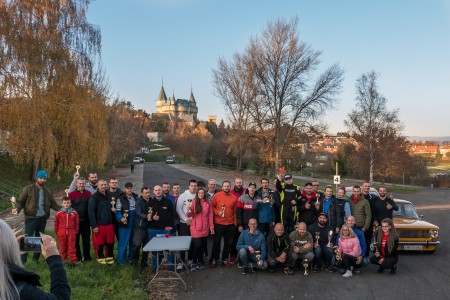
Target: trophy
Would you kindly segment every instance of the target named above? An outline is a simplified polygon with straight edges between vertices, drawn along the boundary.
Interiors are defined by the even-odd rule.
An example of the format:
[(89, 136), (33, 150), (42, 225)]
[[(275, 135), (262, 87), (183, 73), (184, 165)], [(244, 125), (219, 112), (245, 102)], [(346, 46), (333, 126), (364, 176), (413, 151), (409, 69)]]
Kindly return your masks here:
[(69, 193), (69, 189), (65, 189), (64, 192), (65, 192), (67, 197), (68, 197)]
[(315, 236), (317, 247), (319, 242), (320, 237), (320, 233), (319, 232), (315, 232)]
[(308, 269), (309, 263), (307, 259), (303, 259), (302, 264), (304, 268), (304, 274), (305, 276), (310, 274), (308, 274)]
[(333, 246), (333, 251), (337, 256), (339, 253), (339, 247), (337, 246)]
[(332, 248), (333, 244), (332, 246), (331, 240), (333, 233), (333, 232), (331, 229), (328, 233), (328, 241), (327, 246), (328, 248)]
[(268, 203), (270, 202), (269, 193), (265, 192), (263, 195), (263, 203)]
[(316, 204), (319, 204), (319, 199), (320, 195), (321, 194), (317, 193), (316, 198)]
[[(123, 216), (126, 220), (127, 219), (129, 214), (128, 215), (129, 210), (123, 210)], [(126, 224), (127, 224), (127, 220), (123, 223)]]
[(256, 249), (255, 254), (257, 261), (257, 265), (260, 266), (262, 265), (261, 256), (261, 251), (257, 250)]
[(115, 211), (115, 206), (116, 200), (115, 202), (115, 197), (111, 197), (111, 202), (110, 202), (112, 207), (112, 211)]
[(222, 204), (221, 207), (221, 211), (219, 215), (222, 217), (225, 217), (225, 204)]
[(81, 167), (82, 166), (78, 163), (77, 162), (75, 166), (76, 168), (76, 174), (79, 175), (80, 175), (79, 170)]
[(379, 226), (376, 222), (373, 226), (372, 241), (370, 245), (370, 247), (371, 251), (376, 252), (377, 248), (376, 246), (377, 244), (376, 237), (377, 239), (378, 228)]
[[(16, 197), (14, 196), (13, 195), (10, 199), (11, 204), (13, 209), (16, 209), (16, 203), (17, 205), (16, 201)], [(18, 212), (14, 213), (17, 214), (17, 213)]]
[(188, 199), (186, 203), (185, 201), (185, 204), (187, 208), (187, 212), (190, 213), (191, 213), (192, 201), (192, 199)]
[[(153, 212), (152, 207), (149, 207), (148, 210), (148, 214), (152, 215)], [(149, 219), (148, 217), (148, 221), (151, 221), (151, 217), (152, 219), (151, 215)]]

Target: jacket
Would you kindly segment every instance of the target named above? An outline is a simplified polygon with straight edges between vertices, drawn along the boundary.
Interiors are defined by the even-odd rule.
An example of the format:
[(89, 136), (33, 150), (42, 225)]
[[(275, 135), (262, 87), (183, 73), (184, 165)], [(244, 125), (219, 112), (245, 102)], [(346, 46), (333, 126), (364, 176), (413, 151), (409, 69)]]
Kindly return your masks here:
[(137, 229), (147, 229), (148, 227), (148, 209), (147, 205), (149, 200), (147, 201), (141, 196), (136, 202), (135, 216), (134, 223), (134, 228)]
[(71, 200), (72, 205), (71, 206), (78, 214), (80, 223), (81, 222), (89, 222), (88, 209), (89, 198), (93, 195), (86, 189), (82, 192), (76, 190), (69, 193), (68, 196)]
[(361, 250), (359, 241), (357, 237), (351, 238), (344, 238), (341, 236), (339, 240), (338, 247), (338, 248), (341, 254), (342, 253), (353, 256), (354, 257), (359, 257), (361, 254)]
[(249, 246), (250, 246), (255, 250), (261, 251), (261, 258), (262, 260), (266, 260), (266, 254), (267, 256), (266, 247), (266, 243), (264, 235), (261, 232), (257, 230), (255, 234), (250, 234), (250, 233), (249, 229), (245, 229), (247, 230), (242, 231), (238, 239), (236, 247), (237, 251), (241, 250), (239, 249), (244, 249), (248, 250)]
[(362, 197), (358, 200), (356, 202), (352, 194), (349, 201), (352, 214), (355, 219), (355, 225), (359, 228), (364, 229), (364, 231), (368, 230), (371, 224), (371, 220), (372, 216), (371, 209), (369, 202), (361, 196)]
[[(317, 210), (314, 204), (314, 203), (317, 199), (317, 196), (313, 191), (310, 196), (306, 195), (306, 193), (302, 191), (302, 195), (299, 202), (300, 207), (299, 211), (300, 209), (298, 220), (300, 222), (305, 222), (308, 226), (314, 223), (316, 220), (320, 211)], [(310, 207), (306, 209), (306, 203), (310, 203)]]
[[(366, 250), (366, 246), (364, 233), (359, 229), (355, 227), (352, 228), (359, 241), (361, 250), (361, 256), (365, 256)], [(340, 233), (339, 232), (336, 238), (336, 246), (338, 246), (340, 235)]]
[(285, 233), (284, 232), (282, 236), (278, 236), (272, 231), (268, 237), (267, 240), (267, 255), (273, 258), (275, 258), (279, 256), (284, 252), (284, 253), (288, 254), (290, 250), (290, 241), (289, 236)]
[(125, 224), (120, 221), (124, 216), (124, 211), (126, 210), (130, 211), (135, 210), (136, 202), (137, 198), (138, 200), (138, 195), (134, 193), (132, 193), (132, 197), (134, 201), (133, 203), (130, 203), (130, 201), (125, 193), (122, 193), (119, 197), (117, 201), (116, 206), (117, 209), (115, 215), (119, 227), (125, 228), (129, 227), (128, 221), (129, 221), (130, 216), (128, 215), (126, 219), (127, 219), (127, 223)]
[(46, 261), (49, 267), (51, 280), (50, 289), (51, 292), (47, 293), (37, 287), (42, 285), (39, 280), (39, 275), (33, 272), (18, 266), (9, 264), (7, 266), (16, 287), (19, 291), (20, 299), (31, 299), (35, 300), (52, 299), (69, 300), (71, 295), (71, 290), (63, 263), (60, 255), (54, 255), (47, 258)]
[(316, 221), (315, 223), (309, 226), (308, 228), (308, 232), (312, 235), (314, 243), (316, 243), (316, 233), (319, 233), (319, 238), (318, 242), (320, 246), (324, 246), (328, 244), (328, 242), (330, 231), (331, 233), (331, 237), (330, 242), (334, 244), (335, 244), (336, 235), (334, 229), (328, 225), (323, 226), (325, 227), (320, 227)]
[[(231, 224), (237, 225), (236, 216), (236, 209), (237, 199), (232, 193), (226, 194), (222, 191), (215, 194), (211, 200), (211, 204), (213, 212), (213, 219), (215, 224), (226, 225), (233, 225)], [(221, 215), (223, 207), (225, 215), (223, 218)]]
[(275, 211), (274, 206), (275, 205), (270, 202), (264, 203), (261, 199), (260, 201), (256, 201), (254, 208), (254, 209), (258, 211), (259, 218), (258, 222), (261, 223), (271, 223), (275, 222)]
[[(291, 242), (291, 251), (293, 251), (295, 246), (300, 248), (300, 254), (305, 254), (310, 252), (313, 251), (313, 242), (312, 235), (308, 232), (306, 232), (305, 236), (301, 237), (297, 230), (292, 232), (289, 234), (289, 238)], [(308, 242), (311, 246), (307, 248), (304, 247)]]
[(192, 194), (187, 190), (179, 196), (176, 205), (176, 211), (180, 219), (180, 223), (185, 223), (188, 218), (186, 214), (188, 209), (187, 206), (188, 200), (194, 200), (196, 195), (195, 193)]
[[(341, 210), (339, 205), (339, 201), (333, 196), (331, 196), (331, 198), (327, 201), (330, 201), (327, 213), (328, 219), (328, 224), (331, 228), (332, 226), (333, 232), (336, 228), (340, 228), (343, 224), (343, 219), (341, 214)], [(320, 204), (319, 208), (318, 213), (325, 212), (324, 206), (325, 200), (325, 196), (322, 197), (318, 199)]]
[[(17, 201), (17, 210), (18, 214), (23, 208), (26, 219), (27, 218), (36, 218), (36, 215), (39, 203), (39, 189), (34, 182), (33, 184), (24, 187)], [(57, 211), (61, 208), (56, 202), (53, 197), (50, 191), (46, 188), (42, 187), (44, 191), (44, 205), (45, 219), (47, 220), (50, 215), (50, 208)]]
[(64, 233), (68, 235), (68, 231), (73, 231), (78, 234), (79, 228), (79, 218), (77, 213), (74, 209), (70, 207), (66, 212), (63, 208), (56, 213), (54, 221), (54, 227), (55, 233), (60, 234)]
[[(372, 209), (373, 207), (372, 214), (373, 212), (372, 220), (376, 221), (380, 224), (383, 219), (388, 218), (392, 219), (393, 217), (393, 211), (398, 211), (399, 209), (398, 205), (391, 199), (391, 198), (387, 197), (383, 200), (381, 198), (377, 198), (375, 199), (377, 200), (373, 201)], [(392, 209), (388, 210), (385, 206), (389, 203), (392, 207)]]
[[(398, 237), (396, 238), (395, 238), (393, 247), (392, 248), (391, 252), (390, 253), (387, 244), (385, 245), (384, 252), (384, 257), (398, 258), (398, 252), (397, 248), (398, 248), (399, 241)], [(377, 249), (379, 249), (380, 254), (382, 254), (381, 247), (382, 247), (382, 243), (381, 238), (378, 242), (377, 240)]]
[(195, 199), (192, 203), (190, 211), (188, 211), (187, 216), (190, 217), (192, 222), (190, 226), (190, 232), (192, 238), (196, 238), (207, 237), (211, 231), (215, 230), (214, 229), (213, 217), (211, 205), (208, 200), (201, 199), (201, 204), (202, 210), (200, 213), (196, 213), (196, 204)]
[(113, 224), (113, 213), (111, 209), (112, 208), (111, 199), (109, 192), (107, 190), (105, 195), (98, 191), (90, 197), (88, 207), (89, 219), (92, 230), (93, 229), (98, 227), (98, 225), (106, 225)]
[(248, 222), (251, 218), (255, 218), (258, 222), (259, 217), (258, 214), (259, 211), (255, 209), (255, 206), (256, 202), (261, 200), (257, 195), (255, 192), (253, 199), (248, 193), (245, 193), (245, 194), (239, 197), (236, 206), (237, 227), (238, 226), (242, 226), (246, 228), (248, 226)]
[(174, 225), (176, 214), (175, 209), (171, 201), (165, 197), (161, 196), (161, 200), (154, 197), (149, 200), (147, 204), (147, 210), (152, 207), (152, 219), (155, 214), (158, 214), (159, 218), (157, 221), (153, 220), (148, 222), (148, 228), (151, 229), (163, 230), (167, 227), (173, 227)]

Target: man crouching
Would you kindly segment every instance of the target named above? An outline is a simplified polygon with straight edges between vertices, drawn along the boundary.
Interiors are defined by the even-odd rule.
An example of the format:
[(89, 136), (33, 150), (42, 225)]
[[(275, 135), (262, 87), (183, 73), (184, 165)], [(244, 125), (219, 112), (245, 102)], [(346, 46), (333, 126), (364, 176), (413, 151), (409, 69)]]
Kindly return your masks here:
[(278, 264), (284, 267), (284, 273), (288, 275), (294, 275), (294, 270), (295, 264), (292, 260), (289, 254), (290, 248), (290, 240), (288, 236), (285, 232), (284, 227), (281, 223), (275, 224), (274, 231), (268, 236), (267, 243), (267, 255), (268, 269), (271, 273), (275, 272), (275, 268)]
[(250, 218), (248, 224), (249, 228), (243, 231), (240, 235), (237, 244), (236, 248), (238, 252), (238, 255), (243, 266), (243, 274), (248, 276), (249, 270), (249, 260), (256, 269), (267, 269), (266, 254), (266, 249), (265, 238), (263, 234), (258, 231), (258, 221), (254, 218)]

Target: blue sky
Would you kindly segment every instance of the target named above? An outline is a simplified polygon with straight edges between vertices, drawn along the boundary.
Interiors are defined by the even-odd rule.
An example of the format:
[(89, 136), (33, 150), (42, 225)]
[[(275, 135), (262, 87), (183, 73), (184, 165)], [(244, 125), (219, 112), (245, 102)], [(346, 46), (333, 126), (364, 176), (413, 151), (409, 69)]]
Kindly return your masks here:
[(89, 22), (100, 27), (102, 34), (102, 61), (113, 93), (131, 101), (136, 108), (142, 108), (149, 112), (156, 112), (155, 102), (164, 78), (164, 86), (167, 96), (188, 99), (192, 87), (199, 109), (199, 118), (205, 120), (209, 114), (216, 114), (219, 120), (225, 117), (224, 109), (219, 99), (215, 97), (212, 85), (212, 70), (216, 68), (219, 56), (230, 60), (234, 52), (242, 52), (248, 44), (250, 37), (260, 35), (269, 21), (279, 18), (289, 19), (298, 15), (300, 38), (314, 49), (322, 51), (319, 72), (337, 62), (345, 71), (345, 78), (337, 107), (324, 116), (331, 133), (346, 130), (342, 122), (355, 105), (355, 81), (361, 74), (374, 70), (379, 73), (379, 90), (388, 100), (388, 109), (399, 108), (405, 135), (434, 136), (450, 136), (450, 0), (379, 0), (375, 1), (355, 0), (257, 0), (226, 0), (96, 0), (91, 3), (88, 13)]

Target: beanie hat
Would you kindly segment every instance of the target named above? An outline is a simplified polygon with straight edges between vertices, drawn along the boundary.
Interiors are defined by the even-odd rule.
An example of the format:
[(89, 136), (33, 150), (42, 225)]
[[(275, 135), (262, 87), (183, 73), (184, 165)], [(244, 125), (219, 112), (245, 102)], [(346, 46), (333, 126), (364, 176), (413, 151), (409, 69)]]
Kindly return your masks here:
[(42, 178), (47, 179), (48, 175), (47, 177), (47, 172), (44, 170), (39, 170), (36, 175), (36, 179), (38, 179)]

